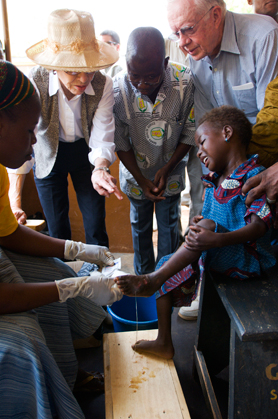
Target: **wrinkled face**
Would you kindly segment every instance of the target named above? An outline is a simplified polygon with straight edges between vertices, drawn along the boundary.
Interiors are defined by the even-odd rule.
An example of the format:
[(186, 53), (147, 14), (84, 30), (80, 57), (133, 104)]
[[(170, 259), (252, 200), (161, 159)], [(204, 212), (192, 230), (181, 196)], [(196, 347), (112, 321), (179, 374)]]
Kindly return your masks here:
[(36, 143), (36, 139), (34, 131), (39, 119), (40, 113), (40, 106), (39, 99), (34, 96), (22, 102), (13, 108), (10, 117), (8, 113), (0, 112), (0, 163), (9, 168), (18, 168), (26, 161), (31, 159), (33, 151), (32, 145)]
[(278, 1), (276, 0), (250, 0), (252, 1), (248, 3), (251, 4), (253, 4), (255, 13), (267, 15), (272, 17), (275, 18), (278, 12)]
[(168, 59), (164, 60), (150, 60), (142, 61), (136, 60), (136, 56), (127, 62), (127, 66), (128, 76), (130, 81), (135, 88), (143, 95), (150, 96), (161, 84), (164, 78), (165, 72), (165, 68), (167, 67)]
[(197, 61), (207, 56), (214, 57), (218, 52), (221, 44), (222, 34), (217, 21), (216, 23), (214, 15), (216, 8), (219, 13), (220, 8), (216, 6), (214, 8), (210, 8), (205, 12), (197, 12), (193, 0), (180, 0), (168, 4), (168, 21), (173, 33), (179, 33), (179, 44), (180, 48), (185, 54), (189, 54), (193, 59)]
[(77, 95), (81, 95), (92, 80), (94, 76), (95, 72), (86, 73), (84, 72), (73, 74), (68, 73), (64, 71), (59, 70), (58, 69), (57, 74), (61, 83), (65, 94), (69, 100), (73, 97)]
[(199, 126), (195, 134), (195, 142), (198, 148), (197, 156), (204, 165), (211, 171), (223, 171), (227, 166), (227, 144), (225, 141), (225, 131), (218, 128), (214, 128), (212, 124), (208, 122), (205, 122)]
[(102, 35), (98, 38), (100, 38), (100, 40), (108, 44), (118, 51), (119, 51), (120, 47), (120, 44), (114, 42), (113, 38), (109, 35)]

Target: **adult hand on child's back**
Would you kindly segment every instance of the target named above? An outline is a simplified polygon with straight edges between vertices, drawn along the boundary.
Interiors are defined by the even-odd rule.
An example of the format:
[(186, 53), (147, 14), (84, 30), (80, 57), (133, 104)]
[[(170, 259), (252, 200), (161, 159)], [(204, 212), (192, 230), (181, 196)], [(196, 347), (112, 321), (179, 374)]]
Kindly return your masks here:
[(190, 226), (188, 235), (186, 237), (184, 246), (189, 250), (195, 251), (199, 251), (201, 252), (217, 246), (216, 241), (218, 234), (217, 234), (212, 231), (202, 227), (200, 225), (196, 225), (194, 226)]
[(274, 228), (278, 229), (278, 203), (276, 200), (278, 193), (278, 162), (264, 171), (246, 181), (242, 188), (242, 194), (244, 195), (248, 194), (245, 202), (247, 207), (250, 207), (253, 201), (261, 197), (266, 194), (269, 205), (275, 205), (275, 213)]
[(276, 197), (278, 193), (278, 162), (272, 166), (264, 171), (255, 176), (248, 179), (242, 188), (242, 194), (245, 195), (248, 193), (245, 203), (248, 208), (251, 205), (253, 201), (259, 198), (263, 195), (266, 194), (268, 201), (269, 202), (276, 200)]

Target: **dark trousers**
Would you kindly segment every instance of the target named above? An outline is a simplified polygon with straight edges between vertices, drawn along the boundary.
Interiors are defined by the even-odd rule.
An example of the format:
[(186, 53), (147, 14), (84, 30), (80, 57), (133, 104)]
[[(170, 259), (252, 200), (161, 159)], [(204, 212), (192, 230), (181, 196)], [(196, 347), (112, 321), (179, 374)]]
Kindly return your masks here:
[(69, 217), (68, 179), (68, 174), (70, 174), (76, 194), (79, 207), (82, 214), (84, 227), (85, 231), (86, 243), (102, 245), (108, 247), (108, 238), (105, 225), (105, 198), (101, 196), (94, 189), (91, 182), (91, 175), (92, 171), (88, 156), (89, 149), (84, 138), (72, 143), (59, 142), (58, 152), (53, 169), (47, 177), (40, 179), (35, 177), (35, 181), (39, 197), (47, 222), (50, 236), (62, 239), (71, 239), (71, 231)]

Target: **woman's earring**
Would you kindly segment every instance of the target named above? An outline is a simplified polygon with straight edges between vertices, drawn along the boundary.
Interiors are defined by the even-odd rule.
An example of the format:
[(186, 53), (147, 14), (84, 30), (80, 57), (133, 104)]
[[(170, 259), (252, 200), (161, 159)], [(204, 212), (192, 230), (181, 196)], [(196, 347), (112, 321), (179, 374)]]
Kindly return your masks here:
[(225, 141), (226, 142), (230, 142), (230, 141), (226, 136)]

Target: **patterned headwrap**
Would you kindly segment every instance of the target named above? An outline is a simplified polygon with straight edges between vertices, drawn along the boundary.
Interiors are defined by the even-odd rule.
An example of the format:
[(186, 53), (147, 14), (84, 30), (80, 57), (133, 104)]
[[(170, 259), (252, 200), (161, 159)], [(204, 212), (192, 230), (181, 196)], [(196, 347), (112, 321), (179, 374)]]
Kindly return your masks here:
[(0, 59), (0, 110), (6, 109), (13, 106), (17, 105), (25, 99), (33, 95), (35, 91), (34, 87), (28, 78), (15, 66), (9, 62)]

